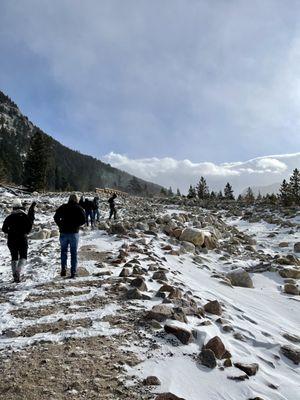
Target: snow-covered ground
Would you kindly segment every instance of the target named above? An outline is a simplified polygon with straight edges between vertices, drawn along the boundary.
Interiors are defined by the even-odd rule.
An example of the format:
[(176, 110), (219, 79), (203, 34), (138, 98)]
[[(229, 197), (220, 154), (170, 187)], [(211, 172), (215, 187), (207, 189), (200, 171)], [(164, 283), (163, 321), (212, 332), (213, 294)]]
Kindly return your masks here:
[[(201, 319), (194, 316), (187, 316), (187, 323), (172, 320), (161, 323), (171, 323), (193, 332), (194, 340), (185, 346), (172, 336), (164, 334), (161, 330), (145, 331), (145, 339), (156, 343), (155, 347), (144, 346), (138, 342), (124, 342), (122, 349), (136, 353), (143, 361), (135, 366), (127, 367), (128, 385), (152, 375), (157, 376), (162, 383), (152, 393), (170, 392), (187, 400), (236, 400), (260, 397), (265, 400), (292, 400), (300, 398), (300, 366), (295, 364), (280, 353), (280, 346), (291, 344), (285, 334), (300, 336), (300, 297), (283, 294), (282, 287), (284, 280), (277, 272), (250, 273), (254, 288), (234, 287), (225, 284), (213, 276), (226, 273), (232, 265), (247, 267), (260, 263), (242, 251), (240, 256), (233, 255), (224, 259), (222, 251), (211, 251), (200, 253), (197, 260), (192, 254), (171, 255), (162, 246), (170, 243), (173, 250), (178, 250), (180, 245), (161, 232), (155, 237), (139, 234), (135, 237), (119, 238), (97, 230), (93, 231), (87, 230), (81, 234), (80, 246), (89, 247), (94, 251), (111, 253), (114, 258), (120, 248), (136, 244), (145, 251), (135, 254), (141, 268), (149, 269), (149, 253), (156, 264), (167, 271), (168, 283), (193, 297), (201, 308), (210, 300), (218, 300), (222, 306), (222, 317), (208, 313)], [(82, 260), (80, 265), (88, 272), (89, 276), (79, 278), (81, 287), (68, 284), (62, 287), (59, 275), (59, 253), (58, 238), (30, 241), (29, 261), (24, 272), (26, 280), (18, 285), (11, 284), (9, 256), (3, 235), (0, 244), (0, 260), (1, 264), (0, 287), (3, 299), (0, 303), (0, 350), (5, 351), (22, 347), (45, 340), (56, 342), (68, 337), (82, 337), (102, 335), (118, 335), (123, 329), (116, 328), (101, 320), (106, 316), (118, 314), (120, 306), (115, 302), (87, 311), (81, 311), (80, 306), (72, 305), (72, 301), (86, 301), (98, 296), (105, 296), (105, 287), (86, 287), (84, 282), (96, 281), (99, 267), (95, 261)], [(293, 219), (296, 229), (285, 228), (263, 222), (250, 223), (237, 218), (229, 218), (224, 222), (257, 239), (255, 249), (272, 256), (293, 253), (293, 244), (300, 241), (299, 225), (300, 216)], [(232, 356), (233, 363), (256, 363), (260, 366), (257, 374), (242, 381), (230, 380), (241, 372), (235, 367), (220, 368), (208, 369), (197, 360), (202, 347), (213, 336), (219, 336)], [(86, 327), (77, 326), (57, 332), (40, 332), (32, 336), (19, 336), (14, 332), (22, 332), (32, 325), (51, 324), (61, 321), (74, 321), (89, 318), (93, 325)], [(65, 314), (62, 310), (30, 319), (13, 316), (12, 310), (33, 309), (33, 298), (36, 309), (55, 306), (59, 303), (67, 303), (72, 312)], [(141, 310), (146, 312), (162, 300), (153, 296), (148, 300), (135, 300), (128, 303), (127, 309), (133, 314)], [(149, 293), (155, 294), (161, 286), (149, 273), (144, 276)], [(53, 213), (37, 214), (37, 224), (52, 224)], [(104, 265), (117, 282), (123, 263), (112, 266)], [(62, 197), (53, 197), (46, 200), (52, 205), (61, 203)], [(163, 212), (177, 214), (186, 211), (170, 209)], [(71, 291), (70, 295), (58, 297), (66, 291)], [(45, 289), (52, 282), (59, 284)], [(289, 244), (285, 247), (278, 246), (284, 242)], [(223, 326), (230, 326), (230, 330), (225, 330)], [(126, 209), (121, 212), (126, 216)], [(4, 213), (0, 219), (2, 224)], [(41, 300), (36, 299), (41, 294)]]

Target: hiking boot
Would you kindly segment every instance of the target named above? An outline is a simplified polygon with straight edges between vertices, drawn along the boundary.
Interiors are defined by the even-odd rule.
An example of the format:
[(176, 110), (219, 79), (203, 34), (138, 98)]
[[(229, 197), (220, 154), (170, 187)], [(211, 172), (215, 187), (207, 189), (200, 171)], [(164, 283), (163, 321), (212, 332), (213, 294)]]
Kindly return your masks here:
[(65, 268), (62, 268), (61, 271), (61, 277), (66, 277), (67, 272)]
[(19, 283), (20, 281), (20, 274), (18, 272), (14, 272), (13, 275), (14, 281), (15, 283)]

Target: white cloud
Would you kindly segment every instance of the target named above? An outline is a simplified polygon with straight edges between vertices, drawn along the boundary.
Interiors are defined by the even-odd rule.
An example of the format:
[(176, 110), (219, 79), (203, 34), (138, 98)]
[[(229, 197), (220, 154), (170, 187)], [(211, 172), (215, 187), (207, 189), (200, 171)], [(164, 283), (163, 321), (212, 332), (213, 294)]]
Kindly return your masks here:
[(167, 187), (172, 186), (175, 190), (177, 187), (184, 192), (186, 192), (190, 184), (196, 184), (202, 175), (206, 178), (211, 189), (218, 190), (223, 188), (227, 181), (231, 182), (237, 194), (249, 186), (261, 186), (279, 182), (290, 175), (293, 169), (300, 166), (300, 153), (288, 154), (284, 155), (260, 157), (243, 162), (238, 162), (218, 164), (207, 162), (194, 163), (189, 160), (177, 160), (169, 157), (161, 158), (150, 158), (132, 159), (124, 155), (111, 152), (103, 157), (103, 160), (118, 168), (126, 171), (144, 179), (152, 181)]

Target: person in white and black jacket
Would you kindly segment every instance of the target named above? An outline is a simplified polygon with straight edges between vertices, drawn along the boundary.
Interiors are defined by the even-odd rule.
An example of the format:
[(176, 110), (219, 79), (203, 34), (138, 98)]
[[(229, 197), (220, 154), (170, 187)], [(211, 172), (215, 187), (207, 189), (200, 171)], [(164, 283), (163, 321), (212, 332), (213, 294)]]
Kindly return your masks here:
[(33, 202), (30, 207), (28, 213), (26, 213), (20, 199), (15, 199), (12, 206), (13, 210), (11, 214), (5, 219), (1, 230), (8, 235), (7, 244), (11, 254), (11, 263), (14, 282), (20, 282), (20, 276), (22, 268), (26, 263), (28, 251), (28, 240), (27, 236), (30, 232), (33, 225), (35, 214), (34, 208), (37, 203)]

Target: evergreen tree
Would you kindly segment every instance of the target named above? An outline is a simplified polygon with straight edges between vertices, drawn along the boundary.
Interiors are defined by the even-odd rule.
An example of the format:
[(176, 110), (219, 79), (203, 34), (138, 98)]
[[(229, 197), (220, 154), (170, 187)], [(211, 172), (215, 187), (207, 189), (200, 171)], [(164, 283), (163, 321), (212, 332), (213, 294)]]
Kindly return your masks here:
[(251, 188), (252, 187), (248, 187), (246, 191), (246, 193), (244, 197), (245, 202), (248, 204), (253, 204), (255, 199), (253, 191)]
[(232, 187), (229, 182), (228, 182), (225, 187), (224, 190), (224, 198), (227, 200), (234, 200), (234, 193)]
[(210, 199), (211, 201), (215, 201), (217, 197), (216, 193), (212, 190), (210, 194)]
[(217, 195), (217, 199), (222, 201), (224, 198), (222, 191), (220, 190)]
[(298, 169), (294, 169), (292, 176), (290, 178), (289, 187), (290, 191), (291, 199), (293, 203), (299, 205), (300, 203), (300, 173)]
[(196, 190), (191, 184), (188, 191), (188, 193), (187, 197), (190, 198), (195, 198), (196, 196)]
[(176, 196), (181, 197), (181, 193), (178, 187), (177, 189)]
[(205, 179), (202, 175), (200, 179), (200, 180), (196, 188), (198, 198), (202, 200), (205, 199), (209, 198), (209, 189)]
[(279, 190), (279, 199), (283, 206), (287, 206), (291, 204), (291, 197), (290, 186), (285, 179), (284, 179)]
[(160, 193), (162, 196), (166, 196), (167, 194), (167, 193), (166, 189), (162, 187), (160, 191)]
[(167, 194), (169, 197), (173, 197), (174, 195), (171, 185), (168, 190)]
[(128, 185), (128, 192), (135, 195), (142, 194), (142, 187), (140, 183), (136, 177), (132, 177), (129, 182)]
[(38, 130), (32, 137), (30, 141), (30, 145), (25, 162), (24, 173), (24, 184), (31, 190), (45, 190), (47, 186), (47, 175), (49, 163), (49, 155), (50, 151), (49, 146), (49, 142), (46, 136)]
[(7, 173), (4, 163), (2, 159), (0, 159), (0, 183), (2, 183), (6, 182), (7, 178)]
[(261, 203), (262, 201), (262, 196), (260, 192), (260, 190), (256, 199), (257, 204), (258, 203)]

